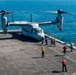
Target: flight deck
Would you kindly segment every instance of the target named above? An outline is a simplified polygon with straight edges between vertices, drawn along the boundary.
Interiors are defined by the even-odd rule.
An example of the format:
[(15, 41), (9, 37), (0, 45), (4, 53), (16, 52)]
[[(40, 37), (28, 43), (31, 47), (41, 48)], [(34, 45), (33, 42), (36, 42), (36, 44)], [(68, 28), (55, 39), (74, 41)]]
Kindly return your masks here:
[[(21, 35), (20, 31), (8, 31), (8, 33), (6, 34), (2, 34), (4, 33), (0, 31), (0, 75), (76, 75), (76, 53), (75, 49), (72, 53), (68, 47), (67, 52), (65, 56), (63, 54), (63, 45), (57, 42), (56, 43), (56, 47), (50, 45), (50, 41), (49, 39), (49, 44), (47, 45), (45, 45), (45, 42), (42, 46), (41, 42), (37, 42), (33, 39), (28, 37), (21, 36)], [(62, 61), (64, 58), (67, 62), (67, 66), (68, 72), (62, 72)], [(43, 58), (41, 58), (41, 48), (44, 47), (45, 47), (46, 51), (45, 53), (45, 57)]]

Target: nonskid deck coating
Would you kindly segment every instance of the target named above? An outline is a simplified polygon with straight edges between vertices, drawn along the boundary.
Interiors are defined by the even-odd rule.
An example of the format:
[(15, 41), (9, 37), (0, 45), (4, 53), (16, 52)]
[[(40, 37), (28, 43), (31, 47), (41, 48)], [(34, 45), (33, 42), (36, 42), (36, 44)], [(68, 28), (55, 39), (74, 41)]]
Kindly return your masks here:
[[(68, 47), (67, 51), (66, 56), (63, 56), (63, 52), (62, 54), (63, 49), (63, 45), (59, 44), (61, 43), (56, 42), (56, 47), (54, 47), (50, 45), (50, 41), (49, 40), (49, 45), (46, 46), (45, 44), (43, 45), (41, 45), (41, 42), (36, 42), (34, 39), (22, 36), (21, 37), (21, 33), (16, 31), (14, 32), (10, 31), (6, 34), (2, 34), (4, 33), (0, 32), (0, 75), (76, 75), (76, 51), (70, 52), (70, 50)], [(68, 72), (61, 72), (62, 70), (62, 66), (61, 64), (63, 59), (66, 59), (67, 63)], [(44, 46), (46, 50), (45, 57), (46, 58), (41, 58), (41, 50), (42, 46)]]

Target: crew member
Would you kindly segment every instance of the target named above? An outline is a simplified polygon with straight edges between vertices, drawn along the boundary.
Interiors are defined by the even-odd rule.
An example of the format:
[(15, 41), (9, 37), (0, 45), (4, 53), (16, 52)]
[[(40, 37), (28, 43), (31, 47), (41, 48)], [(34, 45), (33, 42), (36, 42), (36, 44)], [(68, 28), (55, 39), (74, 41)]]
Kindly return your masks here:
[(52, 46), (53, 42), (53, 38), (50, 38), (50, 43)]
[(67, 73), (67, 69), (66, 64), (67, 64), (66, 60), (63, 60), (62, 63), (62, 72), (66, 71)]
[(48, 38), (49, 37), (45, 36), (45, 42), (47, 46), (48, 44)]
[(72, 43), (71, 41), (70, 45), (71, 53), (73, 50), (74, 43)]
[(65, 56), (66, 52), (67, 46), (65, 46), (67, 45), (63, 46), (63, 52)]
[(56, 41), (57, 40), (53, 39), (53, 44), (55, 48), (56, 45)]
[(41, 37), (41, 41), (43, 45), (44, 42), (44, 37)]
[(42, 54), (41, 52), (41, 57), (44, 57), (45, 55), (45, 51), (46, 51), (44, 47), (43, 46), (41, 50)]

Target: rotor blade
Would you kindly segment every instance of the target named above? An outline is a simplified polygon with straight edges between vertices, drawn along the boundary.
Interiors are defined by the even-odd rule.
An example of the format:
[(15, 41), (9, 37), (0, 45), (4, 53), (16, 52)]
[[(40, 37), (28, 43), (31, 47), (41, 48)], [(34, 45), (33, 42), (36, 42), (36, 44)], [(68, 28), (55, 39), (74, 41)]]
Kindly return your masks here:
[(26, 11), (16, 11), (19, 12), (28, 12)]
[(23, 12), (28, 12), (26, 11), (20, 10), (18, 11), (14, 11), (14, 13)]
[(71, 12), (67, 12), (61, 11), (61, 13), (66, 14), (76, 14), (76, 13)]
[(0, 14), (12, 14), (16, 12), (12, 12), (3, 10), (1, 12), (0, 10)]
[(70, 12), (64, 12), (67, 14), (76, 14), (76, 13)]
[(6, 14), (13, 14), (15, 12), (6, 12)]
[(12, 14), (20, 12), (28, 12), (26, 11), (16, 11), (12, 12), (8, 11), (10, 12), (6, 12), (6, 14)]
[(3, 14), (5, 12), (0, 11), (0, 14)]
[(0, 14), (2, 14), (1, 11)]
[(76, 14), (76, 13), (68, 12), (63, 11), (60, 9), (58, 9), (57, 12), (59, 14)]
[(44, 12), (55, 13), (57, 13), (57, 11), (41, 11)]

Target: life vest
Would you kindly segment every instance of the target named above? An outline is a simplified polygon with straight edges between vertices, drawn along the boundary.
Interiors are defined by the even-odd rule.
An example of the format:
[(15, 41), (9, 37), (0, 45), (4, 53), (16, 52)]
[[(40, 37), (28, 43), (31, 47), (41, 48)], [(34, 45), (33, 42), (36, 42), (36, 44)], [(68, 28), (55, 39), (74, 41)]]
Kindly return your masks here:
[(45, 52), (46, 51), (45, 48), (41, 48), (43, 49), (40, 51)]
[(67, 48), (67, 46), (64, 46), (63, 49), (66, 50)]
[(66, 65), (67, 61), (66, 63), (66, 60), (63, 60), (62, 63), (64, 65)]
[(71, 42), (70, 45), (70, 47), (74, 46), (74, 43)]
[(54, 38), (53, 40), (53, 44), (55, 44), (56, 40)]

